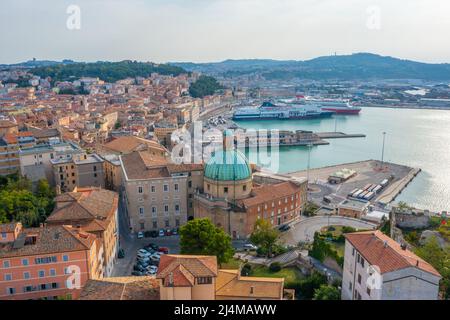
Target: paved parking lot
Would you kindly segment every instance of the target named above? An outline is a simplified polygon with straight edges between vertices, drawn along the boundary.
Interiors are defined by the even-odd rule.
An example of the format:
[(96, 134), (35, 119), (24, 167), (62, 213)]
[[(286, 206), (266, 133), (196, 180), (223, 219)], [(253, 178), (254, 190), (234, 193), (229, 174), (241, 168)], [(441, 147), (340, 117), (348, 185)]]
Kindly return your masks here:
[[(358, 162), (342, 164), (334, 166), (329, 166), (321, 168), (311, 169), (309, 173), (311, 184), (311, 188), (316, 190), (309, 193), (310, 199), (319, 206), (324, 205), (323, 200), (323, 196), (327, 195), (332, 198), (332, 203), (327, 205), (332, 207), (346, 198), (351, 191), (358, 188), (362, 188), (368, 184), (378, 184), (383, 180), (391, 177), (393, 178), (389, 185), (391, 185), (405, 178), (414, 169), (406, 166), (386, 162), (382, 163), (376, 160), (367, 160)], [(344, 168), (356, 170), (357, 175), (342, 183), (337, 185), (329, 184), (327, 181), (330, 175)], [(297, 171), (289, 174), (295, 177), (302, 177), (306, 176), (306, 171)], [(375, 198), (370, 201), (374, 203), (388, 189), (386, 188)]]
[(169, 253), (176, 254), (180, 252), (179, 241), (179, 236), (172, 236), (152, 238), (147, 238), (137, 239), (135, 234), (126, 241), (122, 241), (122, 248), (125, 252), (125, 257), (122, 259), (118, 259), (114, 269), (114, 276), (129, 276), (133, 270), (133, 266), (136, 261), (136, 255), (138, 250), (151, 243), (153, 243), (161, 247), (166, 247), (169, 249)]

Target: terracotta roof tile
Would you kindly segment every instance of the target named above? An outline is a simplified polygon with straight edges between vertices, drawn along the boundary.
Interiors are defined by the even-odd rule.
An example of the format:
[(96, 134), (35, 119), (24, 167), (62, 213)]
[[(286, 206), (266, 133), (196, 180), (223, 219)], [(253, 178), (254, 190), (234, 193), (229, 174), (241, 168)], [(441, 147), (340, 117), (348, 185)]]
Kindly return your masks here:
[(401, 245), (389, 237), (384, 235), (381, 231), (378, 230), (374, 231), (358, 232), (346, 234), (346, 238), (367, 261), (372, 265), (380, 267), (380, 273), (386, 273), (410, 267), (415, 267), (440, 277), (440, 275), (436, 269), (428, 263), (407, 249), (402, 249)]
[(92, 224), (89, 222), (95, 219), (95, 223), (101, 226), (106, 226), (107, 223), (113, 215), (118, 205), (118, 197), (117, 193), (108, 190), (97, 188), (81, 188), (74, 192), (66, 193), (58, 196), (54, 199), (58, 206), (47, 219), (47, 222), (60, 222), (80, 220), (86, 220), (86, 224)]
[[(36, 228), (23, 229), (18, 238), (15, 242), (0, 245), (0, 258), (8, 257), (23, 256), (42, 254), (47, 254), (72, 251), (78, 251), (90, 249), (92, 245), (97, 239), (93, 234), (90, 234), (82, 230), (65, 225), (60, 225), (56, 226), (48, 226)], [(25, 245), (25, 238), (28, 237), (34, 236), (36, 240), (34, 244), (29, 244)]]
[(269, 201), (271, 201), (289, 196), (299, 191), (300, 187), (294, 183), (289, 181), (275, 184), (265, 184), (261, 186), (256, 187), (252, 190), (251, 197), (241, 200), (244, 206), (248, 207)]
[(173, 286), (184, 286), (189, 285), (189, 283), (193, 284), (193, 278), (198, 277), (213, 277), (217, 276), (217, 258), (214, 256), (188, 255), (162, 255), (159, 265), (159, 269), (156, 277), (160, 279), (166, 279), (172, 272), (173, 278)]
[(134, 151), (142, 150), (147, 147), (154, 150), (161, 152), (166, 152), (167, 150), (161, 145), (158, 142), (137, 137), (133, 136), (122, 136), (124, 137), (119, 137), (105, 144), (104, 147), (110, 150), (124, 154), (130, 153)]
[(88, 280), (82, 290), (80, 296), (80, 300), (159, 300), (160, 295), (159, 290), (159, 283), (154, 277), (144, 276), (142, 277), (117, 277), (105, 278), (101, 280)]

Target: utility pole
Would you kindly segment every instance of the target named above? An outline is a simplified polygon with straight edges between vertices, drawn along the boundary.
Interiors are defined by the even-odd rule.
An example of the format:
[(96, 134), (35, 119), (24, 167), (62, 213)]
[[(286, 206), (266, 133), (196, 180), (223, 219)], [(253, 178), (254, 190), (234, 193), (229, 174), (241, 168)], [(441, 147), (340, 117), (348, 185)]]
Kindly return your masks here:
[(310, 141), (308, 144), (308, 154), (307, 171), (307, 200), (309, 200), (309, 181), (310, 177), (309, 176), (310, 164), (311, 150), (312, 144)]
[(383, 132), (383, 137), (382, 150), (381, 163), (382, 169), (384, 166), (384, 156), (385, 142), (386, 132)]

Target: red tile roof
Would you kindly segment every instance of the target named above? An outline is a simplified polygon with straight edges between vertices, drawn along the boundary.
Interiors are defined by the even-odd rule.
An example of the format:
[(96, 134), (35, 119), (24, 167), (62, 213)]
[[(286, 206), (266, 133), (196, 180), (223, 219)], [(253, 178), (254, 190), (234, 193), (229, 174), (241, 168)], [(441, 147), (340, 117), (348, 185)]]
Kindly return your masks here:
[(75, 192), (71, 192), (60, 195), (55, 198), (55, 202), (57, 203), (57, 207), (47, 219), (48, 223), (57, 222), (67, 222), (85, 220), (87, 224), (82, 226), (88, 231), (101, 230), (106, 227), (118, 206), (118, 197), (117, 193), (111, 191), (98, 188), (80, 188)]
[(285, 182), (274, 184), (265, 184), (259, 187), (254, 187), (251, 193), (251, 197), (241, 200), (244, 206), (248, 207), (260, 204), (268, 201), (272, 201), (292, 195), (300, 191), (300, 187), (296, 184), (292, 182)]
[[(14, 242), (0, 245), (0, 258), (22, 256), (29, 256), (41, 254), (61, 253), (64, 252), (89, 250), (94, 242), (97, 241), (97, 237), (94, 235), (68, 225), (59, 225), (57, 226), (47, 226), (36, 228), (23, 229), (17, 240)], [(25, 237), (34, 237), (36, 239), (34, 244), (25, 244)]]
[(88, 280), (82, 290), (80, 296), (80, 300), (159, 300), (160, 295), (159, 290), (159, 283), (155, 278), (147, 276), (141, 277), (117, 277), (105, 278), (101, 280)]
[(217, 267), (217, 258), (214, 256), (188, 255), (162, 255), (159, 265), (159, 269), (156, 277), (159, 279), (164, 279), (164, 283), (168, 285), (171, 276), (173, 281), (173, 286), (192, 286), (194, 283), (194, 278), (199, 277), (216, 277), (218, 272)]
[(439, 272), (432, 266), (409, 250), (407, 249), (402, 249), (401, 245), (389, 237), (384, 235), (381, 231), (377, 230), (375, 231), (357, 232), (344, 235), (346, 238), (355, 248), (371, 265), (379, 266), (381, 274), (411, 267), (415, 267), (424, 271), (440, 277)]

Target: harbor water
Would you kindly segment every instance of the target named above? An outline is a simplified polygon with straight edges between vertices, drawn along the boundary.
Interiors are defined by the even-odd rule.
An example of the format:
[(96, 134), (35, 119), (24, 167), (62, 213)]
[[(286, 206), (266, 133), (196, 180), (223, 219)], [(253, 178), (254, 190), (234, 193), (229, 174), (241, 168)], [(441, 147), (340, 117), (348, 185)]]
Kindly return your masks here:
[[(395, 201), (404, 201), (416, 207), (435, 211), (450, 210), (450, 111), (440, 110), (375, 108), (365, 107), (359, 115), (339, 115), (329, 119), (295, 120), (236, 121), (238, 125), (247, 129), (309, 130), (316, 132), (340, 131), (346, 133), (358, 133), (365, 134), (367, 138), (329, 139), (330, 145), (312, 146), (310, 157), (311, 168), (315, 168), (332, 165), (371, 159), (381, 160), (383, 139), (383, 132), (386, 132), (385, 140), (384, 159), (386, 161), (423, 169), (422, 171), (406, 189), (397, 197)], [(308, 153), (308, 147), (294, 146), (296, 147), (280, 147), (279, 151), (280, 157), (279, 172), (285, 173), (307, 169)]]

